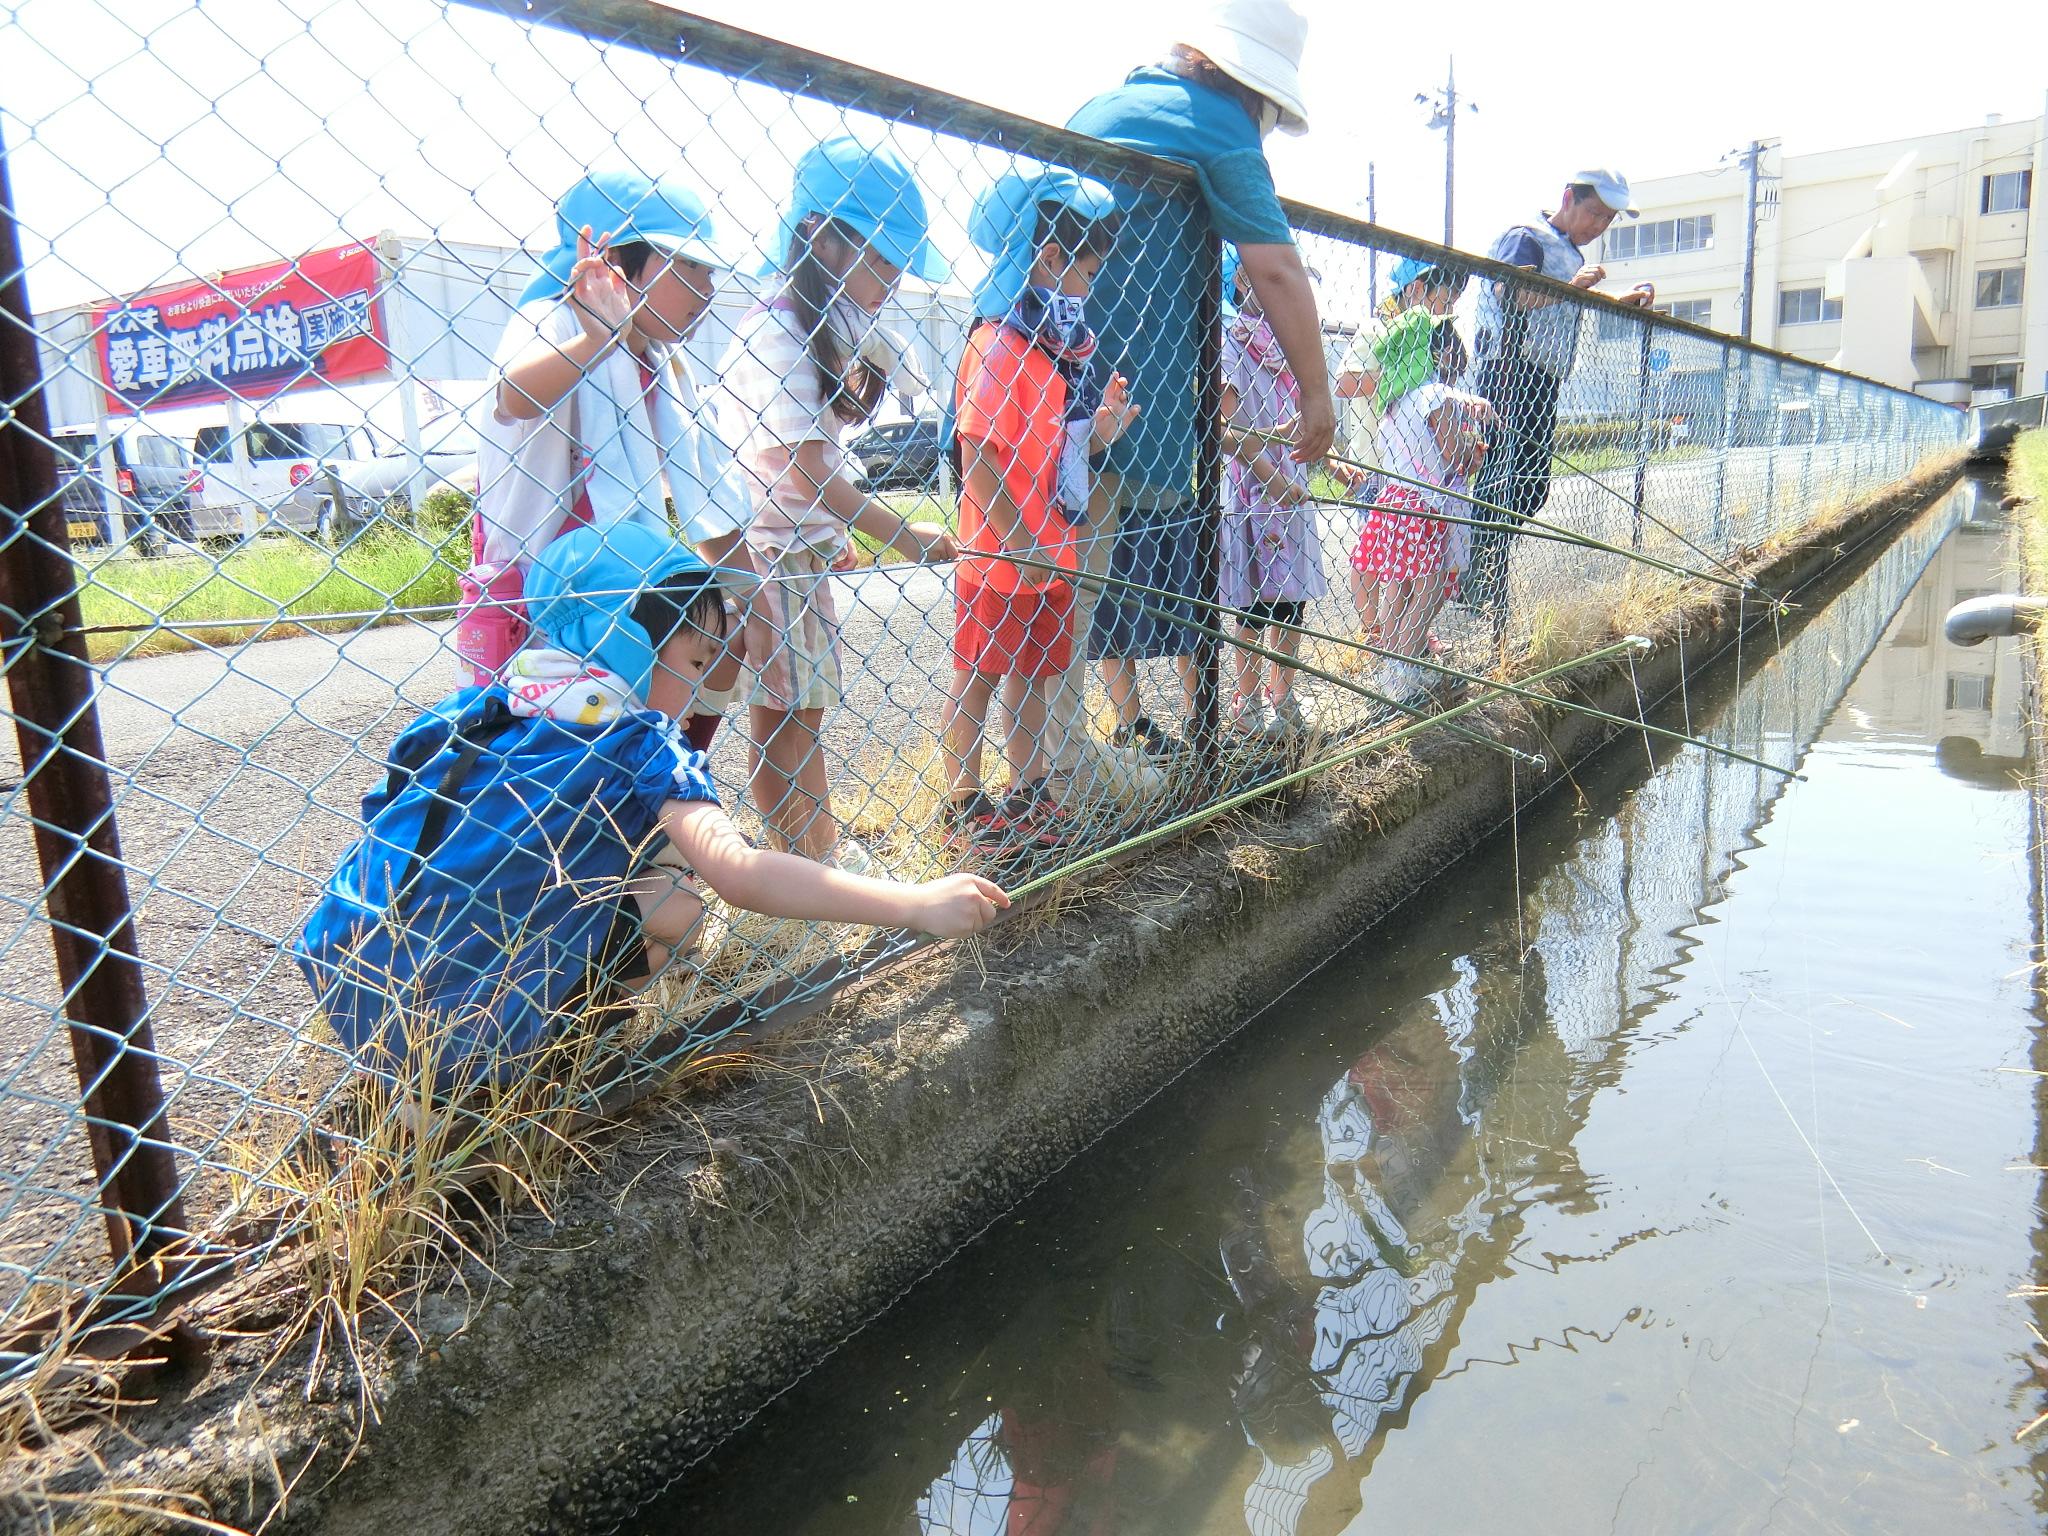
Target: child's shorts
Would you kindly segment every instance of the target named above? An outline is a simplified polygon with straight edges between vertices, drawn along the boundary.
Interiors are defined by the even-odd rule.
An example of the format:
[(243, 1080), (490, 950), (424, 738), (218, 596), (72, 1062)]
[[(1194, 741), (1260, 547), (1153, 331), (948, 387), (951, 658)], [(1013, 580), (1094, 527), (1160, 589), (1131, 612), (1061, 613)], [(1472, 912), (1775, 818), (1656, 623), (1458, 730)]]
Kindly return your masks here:
[(756, 549), (753, 556), (764, 577), (749, 606), (745, 631), (750, 704), (787, 712), (835, 707), (842, 697), (838, 619), (831, 587), (829, 556), (800, 545), (772, 557)]
[(1260, 599), (1236, 605), (1240, 614), (1248, 615), (1249, 619), (1238, 619), (1239, 627), (1250, 627), (1254, 624), (1276, 624), (1286, 626), (1301, 627), (1306, 614), (1306, 602), (1294, 599)]
[(955, 669), (985, 676), (1015, 676), (1036, 680), (1059, 675), (1072, 663), (1074, 588), (1062, 580), (1039, 586), (1028, 586), (1009, 593), (990, 586), (963, 586), (956, 592)]
[(1389, 483), (1367, 515), (1358, 545), (1350, 560), (1355, 570), (1383, 581), (1402, 581), (1443, 571), (1445, 564), (1448, 525), (1431, 517), (1408, 515), (1416, 512), (1431, 513), (1436, 510), (1414, 488)]

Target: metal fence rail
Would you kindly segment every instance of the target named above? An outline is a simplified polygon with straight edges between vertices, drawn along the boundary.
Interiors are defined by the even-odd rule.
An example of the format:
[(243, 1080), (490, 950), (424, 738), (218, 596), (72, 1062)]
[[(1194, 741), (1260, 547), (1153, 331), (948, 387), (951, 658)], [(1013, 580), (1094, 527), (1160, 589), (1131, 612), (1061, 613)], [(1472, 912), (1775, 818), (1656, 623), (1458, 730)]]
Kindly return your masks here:
[[(1451, 688), (1557, 633), (1604, 636), (1615, 612), (1730, 573), (1743, 554), (1962, 441), (1962, 413), (1515, 270), (1299, 204), (1284, 210), (1315, 283), (1327, 369), (1343, 398), (1333, 455), (1269, 498), (1300, 378), (1237, 288), (1190, 170), (636, 0), (462, 6), (403, 0), (248, 6), (231, 32), (202, 11), (30, 2), (0, 41), (10, 89), (4, 127), (0, 619), (19, 768), (0, 787), (0, 1090), (6, 1128), (0, 1234), (0, 1370), (21, 1368), (65, 1315), (148, 1311), (223, 1246), (286, 1240), (310, 1145), (332, 1160), (366, 1136), (364, 1075), (321, 1019), (291, 951), (310, 906), (353, 841), (396, 734), (458, 684), (455, 621), (475, 525), (533, 473), (477, 453), (503, 412), (501, 344), (553, 238), (552, 204), (593, 167), (682, 180), (703, 194), (729, 247), (754, 246), (662, 369), (683, 360), (707, 402), (699, 427), (738, 453), (756, 522), (739, 548), (767, 577), (752, 610), (825, 609), (839, 670), (815, 717), (768, 723), (814, 741), (822, 777), (763, 778), (745, 688), (708, 750), (723, 804), (748, 834), (915, 882), (965, 867), (1030, 887), (1437, 713)], [(1038, 800), (1004, 766), (1004, 710), (991, 708), (983, 824), (950, 811), (965, 775), (946, 758), (960, 575), (860, 541), (767, 549), (762, 451), (778, 402), (758, 392), (783, 278), (756, 263), (790, 255), (779, 217), (807, 151), (841, 134), (891, 149), (915, 179), (947, 277), (898, 283), (860, 351), (882, 389), (876, 418), (843, 423), (847, 476), (895, 517), (957, 529), (955, 477), (936, 446), (964, 351), (989, 320), (973, 209), (1000, 177), (1060, 168), (1112, 187), (1121, 215), (1088, 314), (1107, 318), (1091, 377), (1158, 378), (1163, 335), (1187, 361), (1093, 468), (1074, 531), (1072, 663), (1048, 679), (1044, 720), (1025, 689), (1014, 746), (1047, 775)], [(564, 1080), (568, 1101), (626, 1098), (729, 1032), (820, 1001), (920, 944), (906, 931), (756, 917), (711, 899), (690, 959), (670, 965)], [(1549, 337), (1547, 361), (1482, 346), (1476, 308), (1489, 292)], [(646, 516), (698, 499), (657, 442), (633, 491)], [(1025, 587), (1059, 576), (1019, 542)], [(1423, 561), (1412, 580), (1387, 574), (1387, 552)], [(1442, 277), (1394, 286), (1408, 258)]]

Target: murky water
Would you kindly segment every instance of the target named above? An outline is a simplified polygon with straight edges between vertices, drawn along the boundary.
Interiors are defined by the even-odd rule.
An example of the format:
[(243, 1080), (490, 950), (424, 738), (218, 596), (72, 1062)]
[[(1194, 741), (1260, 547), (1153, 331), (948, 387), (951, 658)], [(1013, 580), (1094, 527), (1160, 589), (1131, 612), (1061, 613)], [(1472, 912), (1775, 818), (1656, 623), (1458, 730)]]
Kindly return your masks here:
[(1739, 679), (1696, 689), (1678, 719), (1808, 776), (1797, 783), (1691, 749), (1617, 751), (1344, 955), (900, 1304), (644, 1515), (641, 1531), (1089, 1536), (1181, 1533), (2037, 1530), (2048, 1507), (2048, 1427), (2014, 1438), (2047, 1404), (2032, 1352), (2044, 1234), (2033, 948), (2018, 653), (2010, 641), (1967, 652), (1945, 646), (1940, 619), (1954, 598), (2004, 584), (2005, 536), (1970, 491), (1916, 527), (1773, 657), (1752, 646)]

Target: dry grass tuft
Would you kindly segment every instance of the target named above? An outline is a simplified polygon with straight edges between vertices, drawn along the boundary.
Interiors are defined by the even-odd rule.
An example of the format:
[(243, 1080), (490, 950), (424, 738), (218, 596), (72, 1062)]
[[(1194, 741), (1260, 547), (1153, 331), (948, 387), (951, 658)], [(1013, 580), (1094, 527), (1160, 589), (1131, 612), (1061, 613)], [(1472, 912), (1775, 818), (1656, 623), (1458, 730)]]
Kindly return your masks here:
[(214, 1521), (204, 1501), (184, 1492), (111, 1478), (100, 1447), (105, 1437), (120, 1437), (118, 1414), (132, 1403), (122, 1396), (120, 1371), (91, 1357), (88, 1339), (69, 1326), (27, 1371), (0, 1382), (0, 1525), (10, 1531), (36, 1534), (187, 1531), (237, 1533), (235, 1528)]

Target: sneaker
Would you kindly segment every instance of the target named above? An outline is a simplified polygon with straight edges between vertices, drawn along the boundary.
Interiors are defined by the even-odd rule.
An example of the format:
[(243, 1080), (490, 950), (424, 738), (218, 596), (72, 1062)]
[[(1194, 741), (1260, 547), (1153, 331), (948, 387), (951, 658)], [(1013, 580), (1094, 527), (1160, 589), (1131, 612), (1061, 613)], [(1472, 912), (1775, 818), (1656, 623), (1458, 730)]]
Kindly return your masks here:
[(1400, 705), (1417, 706), (1427, 701), (1426, 679), (1423, 670), (1409, 661), (1390, 661), (1381, 676), (1378, 689), (1384, 696)]
[(1053, 796), (1042, 778), (1022, 785), (1008, 797), (1001, 808), (1014, 842), (1029, 847), (1049, 848), (1061, 845), (1073, 835), (1073, 817)]
[(1271, 737), (1281, 738), (1306, 734), (1311, 726), (1296, 693), (1291, 692), (1270, 704), (1270, 717), (1266, 730)]
[(1111, 736), (1112, 745), (1120, 748), (1136, 746), (1155, 757), (1171, 757), (1183, 749), (1180, 739), (1160, 728), (1146, 716), (1141, 715), (1128, 725), (1120, 724)]
[(861, 842), (850, 834), (842, 833), (819, 862), (823, 864), (857, 876), (886, 879), (890, 876), (879, 858)]
[(954, 801), (948, 808), (944, 841), (948, 847), (957, 851), (988, 850), (1008, 846), (1012, 840), (1012, 826), (1003, 806), (983, 792), (977, 791), (964, 799)]
[(1272, 734), (1273, 726), (1263, 694), (1235, 695), (1224, 713), (1223, 728), (1226, 733), (1254, 737)]

